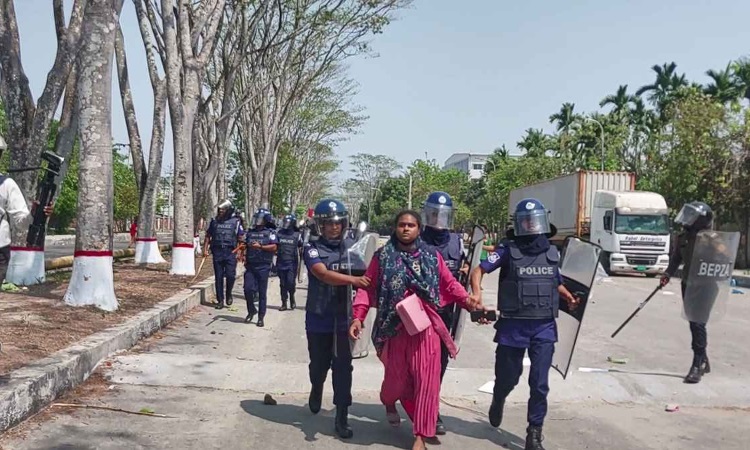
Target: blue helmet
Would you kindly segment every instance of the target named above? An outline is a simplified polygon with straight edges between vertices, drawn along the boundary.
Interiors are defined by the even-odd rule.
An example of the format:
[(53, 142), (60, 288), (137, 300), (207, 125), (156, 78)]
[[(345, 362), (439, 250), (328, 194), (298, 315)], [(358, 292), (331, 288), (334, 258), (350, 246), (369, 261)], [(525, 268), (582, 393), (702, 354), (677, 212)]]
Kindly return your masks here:
[(514, 232), (516, 236), (525, 236), (547, 234), (551, 232), (551, 228), (548, 216), (548, 212), (543, 204), (539, 200), (532, 198), (528, 198), (520, 201), (516, 206), (513, 216)]
[(438, 229), (452, 229), (453, 225), (453, 218), (454, 212), (452, 200), (449, 194), (441, 191), (437, 191), (428, 195), (428, 196), (422, 207), (423, 225)]
[(342, 229), (346, 229), (348, 226), (348, 212), (344, 204), (338, 200), (330, 199), (324, 199), (317, 204), (314, 210), (313, 217), (318, 227), (322, 232), (323, 223), (338, 222), (342, 224)]
[(268, 209), (260, 208), (255, 213), (253, 216), (253, 225), (257, 227), (260, 226), (271, 226), (274, 224), (273, 217)]
[(296, 226), (296, 218), (294, 215), (291, 214), (287, 215), (283, 218), (282, 228), (288, 230), (294, 229)]

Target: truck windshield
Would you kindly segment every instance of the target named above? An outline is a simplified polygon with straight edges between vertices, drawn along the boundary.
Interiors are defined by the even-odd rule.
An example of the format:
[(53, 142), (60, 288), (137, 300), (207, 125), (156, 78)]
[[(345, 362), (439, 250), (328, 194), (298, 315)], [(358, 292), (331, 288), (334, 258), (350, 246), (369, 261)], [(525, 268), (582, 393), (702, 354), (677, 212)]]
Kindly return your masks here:
[(627, 233), (662, 235), (666, 235), (669, 233), (668, 224), (668, 220), (666, 215), (623, 215), (617, 214), (615, 222), (615, 232), (620, 234)]

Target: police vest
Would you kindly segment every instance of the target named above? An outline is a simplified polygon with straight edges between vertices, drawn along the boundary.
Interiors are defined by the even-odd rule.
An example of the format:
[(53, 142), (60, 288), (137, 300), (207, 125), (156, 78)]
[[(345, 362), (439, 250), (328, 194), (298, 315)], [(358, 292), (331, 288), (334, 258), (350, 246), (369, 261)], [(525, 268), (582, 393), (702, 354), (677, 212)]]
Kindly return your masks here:
[(509, 262), (507, 273), (504, 267), (501, 273), (501, 281), (498, 296), (498, 305), (503, 317), (529, 319), (549, 319), (558, 317), (559, 302), (558, 283), (557, 277), (559, 258), (558, 250), (553, 245), (544, 253), (536, 255), (525, 255), (513, 241), (507, 241), (506, 248), (509, 253)]
[(275, 235), (275, 231), (270, 229), (264, 228), (266, 229), (258, 230), (254, 229), (246, 232), (245, 236), (246, 246), (246, 261), (247, 265), (272, 267), (274, 253), (258, 249), (253, 248), (249, 245), (254, 241), (258, 242), (263, 246), (271, 244), (271, 236)]
[(460, 237), (459, 234), (451, 233), (450, 238), (447, 242), (441, 245), (436, 245), (426, 240), (424, 242), (433, 247), (436, 251), (440, 253), (444, 260), (448, 268), (457, 280), (458, 279), (462, 261), (463, 261), (463, 256)]
[(211, 241), (211, 249), (228, 248), (234, 248), (237, 243), (238, 229), (240, 221), (237, 217), (233, 217), (222, 221), (214, 221), (214, 228)]
[[(352, 293), (348, 286), (332, 286), (317, 279), (313, 274), (309, 272), (308, 279), (308, 293), (306, 305), (306, 311), (322, 316), (347, 315), (347, 296)], [(321, 261), (328, 270), (349, 274), (349, 262), (347, 258), (347, 250), (355, 243), (353, 239), (346, 238), (338, 246), (331, 246), (324, 238), (308, 244), (306, 251), (312, 248), (316, 250)]]
[(296, 263), (298, 259), (298, 245), (300, 237), (300, 234), (296, 232), (292, 232), (280, 231), (277, 235), (278, 246), (277, 255), (277, 266), (281, 263)]

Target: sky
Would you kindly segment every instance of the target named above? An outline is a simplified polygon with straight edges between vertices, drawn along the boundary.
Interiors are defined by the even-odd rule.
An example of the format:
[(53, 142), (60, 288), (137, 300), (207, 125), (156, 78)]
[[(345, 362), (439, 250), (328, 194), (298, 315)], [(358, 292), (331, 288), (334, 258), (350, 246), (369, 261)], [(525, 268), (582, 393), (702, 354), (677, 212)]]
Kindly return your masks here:
[[(672, 0), (515, 0), (416, 0), (411, 7), (398, 13), (398, 19), (372, 40), (376, 57), (359, 57), (349, 60), (350, 75), (360, 86), (355, 100), (369, 118), (358, 133), (335, 149), (345, 168), (337, 174), (340, 182), (348, 176), (347, 159), (358, 152), (389, 155), (404, 165), (426, 156), (441, 164), (455, 152), (487, 153), (504, 144), (513, 150), (527, 128), (553, 129), (547, 119), (565, 102), (575, 102), (577, 112), (597, 111), (599, 101), (625, 83), (633, 90), (654, 80), (651, 65), (674, 61), (691, 81), (707, 82), (706, 69), (723, 69), (729, 61), (750, 54), (749, 0), (684, 1)], [(51, 0), (16, 0), (24, 66), (35, 98), (39, 96), (56, 51)], [(121, 20), (130, 64), (131, 81), (142, 138), (148, 143), (152, 110), (152, 95), (132, 1), (126, 1)], [(116, 80), (113, 84), (113, 130), (115, 142), (128, 142)], [(172, 164), (171, 138), (165, 150), (165, 168)]]

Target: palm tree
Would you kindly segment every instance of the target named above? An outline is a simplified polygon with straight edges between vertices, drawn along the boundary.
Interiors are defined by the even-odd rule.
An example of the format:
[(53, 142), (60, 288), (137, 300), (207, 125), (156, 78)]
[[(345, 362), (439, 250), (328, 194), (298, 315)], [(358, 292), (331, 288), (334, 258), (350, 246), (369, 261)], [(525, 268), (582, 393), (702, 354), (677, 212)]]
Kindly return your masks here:
[(606, 96), (599, 104), (600, 107), (604, 107), (611, 104), (613, 107), (612, 112), (619, 115), (627, 111), (628, 105), (635, 97), (627, 93), (628, 85), (620, 85), (617, 90), (616, 94)]
[(525, 150), (525, 155), (529, 157), (536, 157), (543, 156), (546, 151), (546, 146), (547, 138), (542, 129), (534, 129), (530, 128), (525, 131), (525, 134), (522, 140), (517, 143), (518, 148)]
[(648, 99), (654, 104), (659, 111), (663, 111), (664, 108), (674, 92), (678, 90), (679, 88), (688, 84), (684, 74), (678, 75), (676, 72), (677, 65), (673, 62), (669, 63), (665, 63), (661, 66), (657, 65), (652, 66), (652, 71), (656, 72), (656, 79), (654, 83), (643, 86), (636, 91), (636, 96), (641, 96), (646, 93), (650, 93)]
[(713, 81), (704, 88), (705, 93), (715, 98), (723, 104), (729, 103), (737, 101), (740, 96), (741, 87), (734, 75), (734, 72), (730, 62), (723, 71), (708, 70), (706, 73)]
[(563, 133), (567, 133), (576, 121), (576, 115), (574, 112), (575, 104), (573, 103), (565, 102), (561, 107), (560, 111), (550, 116), (548, 121), (551, 123), (556, 123), (556, 130)]
[(732, 74), (741, 96), (750, 101), (750, 59), (740, 59), (732, 64)]

